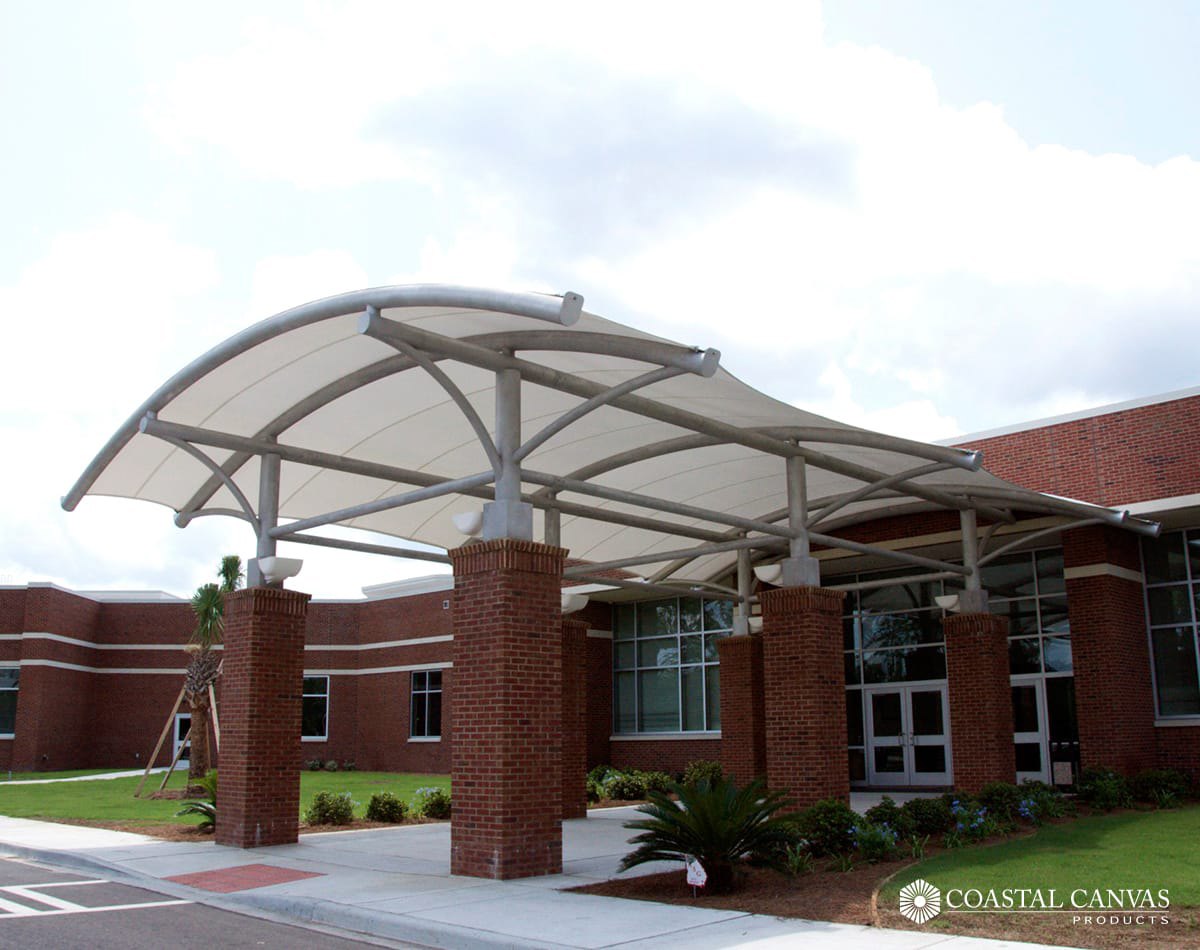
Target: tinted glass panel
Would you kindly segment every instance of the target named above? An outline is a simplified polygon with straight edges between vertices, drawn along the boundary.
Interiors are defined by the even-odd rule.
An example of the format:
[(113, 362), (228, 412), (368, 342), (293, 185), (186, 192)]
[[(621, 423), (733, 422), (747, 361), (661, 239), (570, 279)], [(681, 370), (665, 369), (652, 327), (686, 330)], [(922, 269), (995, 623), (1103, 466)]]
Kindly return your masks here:
[(638, 662), (640, 667), (656, 667), (677, 665), (679, 661), (678, 639), (674, 637), (638, 640)]
[(1049, 739), (1051, 743), (1072, 743), (1078, 741), (1078, 735), (1073, 684), (1073, 677), (1056, 677), (1045, 679), (1045, 686)]
[(1031, 554), (1019, 554), (1001, 558), (981, 568), (982, 587), (995, 597), (1021, 597), (1035, 595), (1033, 561)]
[(687, 663), (697, 663), (702, 661), (703, 655), (703, 637), (698, 635), (681, 637), (680, 641), (682, 652), (682, 662)]
[(328, 689), (328, 680), (324, 677), (305, 677), (303, 680), (303, 693), (325, 695)]
[(19, 678), (20, 672), (19, 668), (10, 668), (0, 668), (0, 689), (16, 689), (19, 685)]
[(641, 731), (650, 732), (679, 731), (680, 727), (678, 683), (678, 669), (642, 671), (638, 675), (639, 726)]
[(1047, 672), (1069, 672), (1073, 670), (1070, 637), (1053, 637), (1044, 639), (1043, 648), (1045, 668)]
[(702, 630), (702, 606), (699, 598), (681, 598), (679, 623), (681, 632), (696, 632)]
[(635, 680), (635, 673), (618, 673), (614, 679), (614, 727), (616, 733), (631, 733), (636, 731)]
[(1010, 674), (1017, 674), (1041, 672), (1040, 638), (1035, 637), (1030, 638), (1009, 640)]
[(878, 737), (892, 737), (899, 736), (902, 730), (901, 697), (900, 693), (882, 692), (870, 694), (869, 702), (871, 706), (873, 727), (873, 736)]
[(1182, 534), (1178, 532), (1173, 532), (1156, 539), (1142, 538), (1143, 561), (1146, 582), (1151, 584), (1182, 581), (1187, 579), (1186, 560)]
[(708, 634), (704, 636), (704, 659), (709, 662), (715, 662), (719, 660), (718, 640), (727, 635), (724, 633)]
[(865, 744), (863, 707), (862, 702), (862, 692), (858, 690), (852, 690), (846, 692), (846, 700), (848, 735), (849, 739), (848, 746), (860, 746)]
[(843, 617), (843, 649), (848, 650), (858, 649), (860, 645), (856, 637), (857, 623), (854, 617)]
[(614, 614), (614, 639), (628, 639), (634, 637), (636, 629), (635, 608), (633, 604), (621, 604), (616, 607)]
[(866, 683), (875, 683), (946, 679), (944, 647), (923, 647), (897, 650), (866, 651), (863, 655), (864, 679)]
[(631, 641), (627, 642), (619, 642), (615, 644), (614, 655), (614, 661), (617, 669), (629, 669), (634, 667), (636, 655), (634, 642)]
[(1040, 595), (1065, 592), (1064, 570), (1063, 555), (1060, 549), (1051, 551), (1041, 551), (1036, 554), (1036, 563), (1038, 579), (1038, 591)]
[(868, 589), (860, 591), (860, 608), (864, 611), (907, 611), (933, 607), (933, 584), (928, 583), (912, 583), (896, 586)]
[(1037, 599), (1010, 601), (999, 601), (993, 598), (989, 602), (989, 608), (990, 612), (1007, 620), (1009, 636), (1033, 635), (1038, 633)]
[(440, 690), (442, 685), (442, 670), (427, 671), (427, 685), (430, 690)]
[(845, 680), (847, 685), (856, 685), (861, 682), (858, 659), (858, 654), (852, 653), (844, 653)]
[(11, 734), (15, 732), (15, 716), (18, 693), (12, 690), (0, 692), (0, 733)]
[(875, 768), (876, 772), (885, 773), (901, 773), (905, 771), (903, 751), (900, 747), (878, 747), (873, 750)]
[(438, 691), (428, 694), (427, 736), (432, 737), (440, 737), (441, 733), (442, 692)]
[(302, 700), (302, 736), (309, 737), (324, 737), (326, 733), (327, 700), (323, 697), (307, 697)]
[(1041, 760), (1041, 743), (1016, 743), (1015, 748), (1016, 772), (1040, 772), (1042, 767)]
[(428, 724), (426, 715), (427, 709), (426, 698), (427, 694), (414, 691), (411, 695), (410, 735), (417, 737), (427, 736), (427, 728)]
[(1151, 625), (1192, 622), (1192, 617), (1189, 588), (1186, 584), (1171, 587), (1151, 588), (1147, 591)]
[(1040, 732), (1040, 727), (1037, 704), (1036, 685), (1020, 685), (1012, 687), (1013, 729), (1014, 733), (1021, 733)]
[(707, 728), (713, 730), (720, 729), (721, 724), (720, 711), (720, 678), (718, 665), (705, 667), (706, 696)]
[(1156, 681), (1160, 714), (1164, 716), (1193, 715), (1200, 714), (1200, 685), (1198, 685), (1194, 635), (1190, 626), (1152, 630), (1152, 637)]
[(1065, 597), (1049, 597), (1040, 599), (1041, 629), (1043, 634), (1052, 633), (1067, 633), (1070, 629), (1067, 601)]
[(862, 782), (866, 781), (866, 763), (864, 750), (860, 749), (851, 749), (848, 756), (849, 760), (849, 777), (851, 782)]
[(731, 601), (713, 600), (705, 600), (703, 604), (704, 616), (704, 630), (729, 630), (732, 626), (732, 615), (733, 609)]
[(864, 648), (893, 647), (942, 642), (944, 637), (941, 619), (931, 611), (919, 613), (863, 616), (860, 621)]
[(705, 729), (704, 676), (704, 668), (700, 666), (684, 667), (681, 671), (681, 679), (683, 691), (683, 730), (701, 730)]
[(944, 734), (943, 707), (941, 690), (915, 690), (910, 694), (912, 718), (912, 733), (917, 736), (939, 736)]
[(677, 601), (669, 600), (640, 603), (637, 608), (639, 637), (651, 637), (677, 633), (678, 628), (678, 620)]
[(946, 762), (945, 747), (941, 745), (932, 745), (928, 746), (916, 746), (913, 751), (914, 771), (918, 773), (941, 773), (946, 771)]

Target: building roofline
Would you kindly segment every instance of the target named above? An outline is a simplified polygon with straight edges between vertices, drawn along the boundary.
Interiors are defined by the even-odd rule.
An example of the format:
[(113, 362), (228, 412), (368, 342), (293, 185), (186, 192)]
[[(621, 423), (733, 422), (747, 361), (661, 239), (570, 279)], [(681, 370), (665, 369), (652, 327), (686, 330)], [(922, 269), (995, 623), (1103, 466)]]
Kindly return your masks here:
[(946, 439), (936, 440), (935, 444), (950, 446), (960, 446), (975, 441), (1044, 428), (1066, 423), (1193, 397), (1200, 396), (1200, 386), (1141, 397), (1129, 400), (991, 429), (962, 434)]

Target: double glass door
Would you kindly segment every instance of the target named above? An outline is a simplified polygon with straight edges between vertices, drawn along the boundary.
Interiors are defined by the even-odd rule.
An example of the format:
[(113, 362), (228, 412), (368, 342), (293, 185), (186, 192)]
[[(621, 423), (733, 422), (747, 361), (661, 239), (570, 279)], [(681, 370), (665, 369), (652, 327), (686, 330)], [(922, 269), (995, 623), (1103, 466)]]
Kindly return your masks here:
[(871, 785), (914, 786), (942, 786), (952, 784), (950, 755), (947, 686), (890, 685), (865, 689), (868, 756), (867, 761), (868, 780)]

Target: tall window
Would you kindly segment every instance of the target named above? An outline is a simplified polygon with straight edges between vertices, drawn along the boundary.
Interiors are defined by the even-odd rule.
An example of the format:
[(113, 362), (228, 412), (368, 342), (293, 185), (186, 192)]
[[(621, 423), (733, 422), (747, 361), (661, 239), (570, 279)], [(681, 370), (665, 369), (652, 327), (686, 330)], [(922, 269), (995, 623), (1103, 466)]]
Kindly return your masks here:
[(1198, 682), (1197, 599), (1200, 595), (1200, 530), (1170, 532), (1157, 539), (1143, 538), (1142, 549), (1147, 614), (1157, 703), (1158, 717), (1200, 716), (1200, 686)]
[(414, 738), (439, 738), (441, 733), (442, 687), (442, 670), (430, 670), (428, 671), (414, 671), (411, 675), (411, 702), (410, 735)]
[(5, 667), (0, 669), (0, 736), (10, 737), (14, 735), (15, 727), (15, 719), (20, 671), (18, 667)]
[(614, 732), (621, 734), (713, 731), (720, 728), (720, 702), (717, 639), (729, 635), (732, 625), (732, 602), (686, 597), (618, 605), (615, 611), (614, 648)]
[(329, 676), (325, 675), (304, 676), (303, 683), (302, 712), (302, 738), (309, 740), (323, 740), (328, 738)]

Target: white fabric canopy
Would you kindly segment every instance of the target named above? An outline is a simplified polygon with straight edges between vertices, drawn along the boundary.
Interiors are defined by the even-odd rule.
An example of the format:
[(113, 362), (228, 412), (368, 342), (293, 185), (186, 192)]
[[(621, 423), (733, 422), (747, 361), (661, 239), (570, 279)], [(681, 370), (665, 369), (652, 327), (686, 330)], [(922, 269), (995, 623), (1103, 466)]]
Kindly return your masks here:
[[(655, 337), (585, 312), (570, 326), (579, 299), (417, 285), (357, 291), (290, 310), (257, 324), (211, 351), (172, 378), (130, 417), (62, 501), (69, 510), (87, 493), (142, 499), (169, 506), (185, 521), (198, 514), (241, 510), (236, 493), (181, 444), (139, 430), (150, 420), (187, 428), (187, 441), (218, 463), (253, 507), (259, 494), (259, 455), (195, 437), (194, 429), (310, 452), (450, 479), (491, 471), (490, 459), (459, 405), (431, 374), (359, 324), (367, 306), (377, 307), (382, 324), (418, 330), (525, 361), (604, 388), (622, 384), (661, 364), (664, 353), (697, 369), (714, 361)], [(946, 505), (946, 498), (987, 511), (1001, 508), (1121, 522), (1120, 514), (1023, 490), (979, 469), (972, 453), (881, 436), (798, 409), (755, 390), (722, 369), (707, 377), (703, 370), (667, 378), (637, 391), (625, 408), (604, 404), (558, 432), (521, 462), (524, 469), (729, 515), (788, 524), (784, 455), (796, 449), (807, 454), (807, 496), (818, 515), (822, 503), (862, 488), (872, 478), (942, 465), (842, 508), (816, 532), (879, 516)], [(735, 537), (737, 526), (561, 489), (557, 500), (577, 506), (562, 516), (561, 541), (574, 558), (602, 562), (700, 544), (697, 535)], [(279, 519), (308, 518), (412, 491), (418, 483), (285, 458), (280, 470)], [(341, 524), (444, 547), (464, 542), (450, 519), (455, 512), (481, 508), (490, 485), (470, 495), (456, 493), (348, 518)], [(496, 372), (432, 347), (423, 350), (462, 392), (494, 436)], [(584, 401), (581, 395), (525, 380), (521, 389), (521, 435), (526, 438)], [(680, 580), (708, 580), (734, 563), (734, 551), (693, 558), (673, 576)], [(690, 535), (587, 518), (578, 507), (658, 519), (693, 530)], [(692, 427), (695, 419), (735, 428), (756, 445), (740, 444)], [(523, 493), (536, 498), (547, 486), (523, 479)], [(663, 562), (631, 568), (649, 578)], [(659, 419), (639, 413), (651, 402)]]

